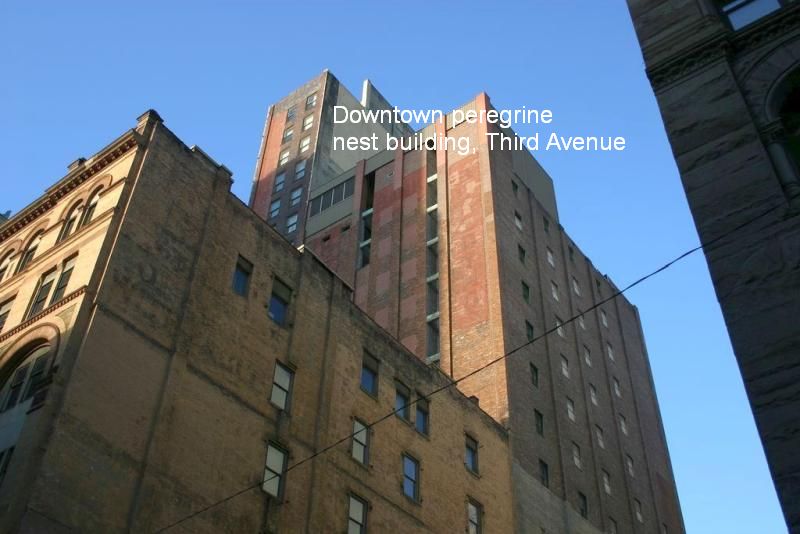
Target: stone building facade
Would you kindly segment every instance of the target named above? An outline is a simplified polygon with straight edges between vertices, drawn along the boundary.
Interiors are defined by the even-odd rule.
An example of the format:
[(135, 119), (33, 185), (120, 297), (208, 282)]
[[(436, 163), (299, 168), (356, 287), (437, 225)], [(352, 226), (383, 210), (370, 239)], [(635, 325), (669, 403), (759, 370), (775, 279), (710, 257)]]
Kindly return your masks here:
[(508, 431), (454, 386), (443, 372), (420, 361), (353, 304), (352, 289), (308, 251), (295, 248), (230, 192), (231, 174), (196, 147), (186, 147), (151, 110), (130, 130), (89, 159), (75, 161), (67, 175), (0, 228), (0, 300), (4, 305), (0, 333), (0, 532), (276, 532), (509, 532), (514, 529)]
[(652, 84), (700, 238), (714, 245), (704, 251), (789, 530), (800, 533), (800, 374), (800, 331), (794, 318), (800, 314), (800, 132), (800, 2), (785, 0), (667, 0), (629, 0), (629, 6)]
[[(477, 372), (458, 386), (465, 394), (479, 398), (480, 406), (510, 432), (516, 532), (577, 532), (586, 527), (606, 532), (684, 532), (684, 526), (637, 309), (622, 297), (587, 312), (618, 289), (592, 265), (560, 225), (552, 180), (527, 150), (490, 149), (486, 133), (516, 134), (487, 124), (458, 122), (451, 112), (443, 123), (431, 124), (418, 133), (423, 137), (469, 138), (473, 153), (428, 148), (372, 154), (313, 188), (307, 200), (304, 245), (354, 288), (355, 303), (422, 360), (456, 379)], [(459, 110), (480, 113), (492, 109), (488, 96), (482, 93)], [(563, 322), (559, 331), (527, 346), (528, 341)], [(488, 363), (512, 350), (515, 354), (477, 373)], [(269, 178), (254, 187), (270, 189)]]

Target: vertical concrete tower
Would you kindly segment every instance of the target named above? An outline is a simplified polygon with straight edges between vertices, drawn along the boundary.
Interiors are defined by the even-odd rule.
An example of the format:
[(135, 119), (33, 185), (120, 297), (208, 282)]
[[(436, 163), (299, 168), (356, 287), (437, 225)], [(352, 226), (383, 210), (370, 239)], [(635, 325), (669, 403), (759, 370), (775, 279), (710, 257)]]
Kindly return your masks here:
[(800, 138), (800, 3), (786, 0), (628, 0), (629, 7), (688, 200), (701, 240), (707, 243), (735, 229), (735, 235), (706, 250), (706, 258), (790, 532), (800, 532), (800, 376), (800, 331), (794, 319), (800, 312)]

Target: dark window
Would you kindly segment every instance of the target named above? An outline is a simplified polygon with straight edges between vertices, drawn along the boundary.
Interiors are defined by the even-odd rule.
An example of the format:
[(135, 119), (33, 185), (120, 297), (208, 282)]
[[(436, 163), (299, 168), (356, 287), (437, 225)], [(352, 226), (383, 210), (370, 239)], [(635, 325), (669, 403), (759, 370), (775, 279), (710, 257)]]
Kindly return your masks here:
[(520, 245), (518, 245), (518, 257), (520, 262), (524, 264), (525, 263), (526, 253), (525, 249)]
[(322, 197), (318, 196), (311, 200), (310, 207), (310, 211), (308, 215), (313, 216), (317, 214), (321, 211), (321, 203)]
[(12, 455), (14, 451), (14, 446), (1, 452), (0, 453), (0, 489), (2, 486), (2, 484), (10, 463)]
[(416, 404), (416, 411), (415, 426), (416, 430), (422, 434), (427, 435), (429, 434), (430, 420), (429, 409), (429, 405), (427, 400), (418, 396), (419, 397)]
[(522, 290), (522, 295), (525, 302), (530, 303), (530, 288), (527, 283), (523, 282), (521, 282)]
[(378, 360), (366, 352), (363, 354), (361, 376), (360, 381), (361, 389), (371, 395), (376, 396), (378, 391)]
[(0, 263), (0, 281), (2, 281), (9, 270), (11, 265), (11, 259), (14, 253), (12, 250), (5, 255)]
[(517, 196), (519, 186), (518, 185), (516, 182), (517, 181), (512, 180), (511, 182), (512, 186), (512, 189), (514, 196)]
[(534, 386), (537, 387), (539, 386), (539, 371), (537, 366), (532, 363), (530, 365), (531, 381)]
[(468, 435), (465, 437), (465, 465), (472, 473), (479, 473), (479, 458), (478, 443), (475, 439)]
[(285, 143), (292, 139), (293, 135), (293, 127), (289, 126), (284, 130), (282, 138), (282, 143)]
[(286, 174), (285, 172), (281, 172), (275, 176), (274, 185), (274, 192), (278, 192), (283, 190), (285, 182)]
[(57, 243), (62, 241), (72, 234), (76, 227), (76, 224), (80, 215), (82, 206), (81, 203), (79, 203), (71, 209), (64, 223), (57, 239)]
[(355, 182), (354, 178), (349, 178), (345, 183), (345, 198), (348, 198), (352, 196), (354, 192), (354, 182)]
[(302, 196), (303, 191), (301, 186), (292, 190), (290, 196), (290, 206), (295, 206), (301, 203)]
[(435, 318), (427, 321), (427, 356), (430, 362), (438, 361), (440, 349), (440, 338), (439, 319)]
[(721, 10), (722, 14), (726, 16), (732, 28), (736, 30), (754, 22), (779, 9), (789, 0), (717, 0), (717, 4)]
[(101, 190), (96, 190), (90, 198), (85, 208), (84, 207), (82, 218), (80, 224), (81, 227), (88, 225), (93, 219), (94, 214), (98, 203)]
[(578, 492), (578, 505), (580, 514), (584, 518), (588, 518), (588, 501), (586, 496), (582, 492)]
[(42, 276), (33, 298), (26, 318), (29, 319), (40, 313), (44, 308), (56, 277), (56, 271), (55, 269)]
[(529, 342), (533, 341), (534, 337), (534, 328), (532, 324), (526, 320), (525, 324), (526, 330), (526, 335), (527, 339)]
[(17, 267), (16, 272), (18, 273), (25, 269), (35, 256), (37, 250), (42, 238), (43, 233), (39, 232), (31, 241), (26, 249), (22, 255)]
[(547, 233), (549, 233), (550, 226), (550, 222), (549, 219), (545, 216), (543, 216), (543, 221), (544, 231)]
[(419, 462), (409, 455), (403, 454), (402, 456), (403, 470), (403, 491), (406, 496), (416, 501), (419, 501)]
[(293, 122), (296, 116), (296, 106), (294, 105), (289, 107), (287, 111), (286, 122), (289, 123)]
[(410, 398), (410, 393), (408, 388), (400, 382), (396, 382), (395, 414), (406, 420), (410, 420), (411, 415)]
[(12, 376), (8, 386), (8, 392), (6, 395), (2, 411), (5, 411), (14, 408), (21, 400), (27, 376), (31, 366), (29, 362), (17, 368)]
[(295, 165), (295, 180), (301, 179), (306, 175), (306, 170), (307, 160), (304, 159), (299, 161)]
[(536, 433), (543, 436), (544, 432), (544, 417), (542, 413), (537, 410), (534, 410), (535, 422)]
[(45, 354), (40, 356), (34, 361), (32, 369), (27, 381), (27, 385), (23, 396), (21, 402), (24, 402), (32, 398), (39, 388), (44, 378), (49, 361), (49, 354)]
[(539, 462), (539, 479), (541, 483), (544, 487), (549, 488), (549, 467), (547, 463), (540, 459)]
[(14, 301), (14, 297), (0, 304), (0, 332), (2, 332), (3, 328), (6, 323), (12, 307)]
[(280, 211), (281, 204), (281, 200), (279, 199), (275, 199), (270, 205), (269, 213), (268, 218), (272, 219), (278, 216)]
[(272, 292), (269, 304), (268, 315), (274, 322), (282, 326), (286, 324), (288, 308), (291, 297), (291, 289), (286, 285), (276, 278), (274, 278)]
[(426, 295), (427, 299), (427, 304), (426, 311), (427, 315), (431, 315), (439, 311), (439, 283), (438, 278), (433, 278), (427, 282), (427, 291)]
[(236, 263), (233, 281), (233, 288), (236, 293), (242, 296), (246, 296), (248, 291), (251, 273), (252, 273), (253, 265), (243, 257), (239, 256)]

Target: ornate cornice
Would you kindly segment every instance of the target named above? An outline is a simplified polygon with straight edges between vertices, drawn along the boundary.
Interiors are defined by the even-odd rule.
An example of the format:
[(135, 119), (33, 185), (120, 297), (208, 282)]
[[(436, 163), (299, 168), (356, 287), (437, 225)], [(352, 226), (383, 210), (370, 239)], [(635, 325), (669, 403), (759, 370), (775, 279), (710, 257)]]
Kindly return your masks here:
[(0, 344), (1, 344), (16, 334), (24, 330), (37, 321), (73, 300), (84, 294), (88, 287), (84, 285), (71, 293), (68, 294), (60, 300), (46, 308), (39, 313), (8, 331), (0, 335)]
[(0, 226), (0, 243), (5, 241), (55, 206), (59, 200), (86, 181), (100, 172), (129, 151), (140, 144), (138, 133), (133, 130), (126, 133), (100, 152), (88, 162), (78, 160), (71, 166), (72, 170), (68, 175), (47, 190), (44, 195), (22, 210)]
[(782, 8), (774, 13), (740, 31), (729, 30), (718, 34), (703, 42), (655, 64), (647, 69), (647, 75), (654, 90), (658, 90), (716, 61), (757, 47), (766, 42), (772, 41), (800, 28), (800, 2), (796, 2)]

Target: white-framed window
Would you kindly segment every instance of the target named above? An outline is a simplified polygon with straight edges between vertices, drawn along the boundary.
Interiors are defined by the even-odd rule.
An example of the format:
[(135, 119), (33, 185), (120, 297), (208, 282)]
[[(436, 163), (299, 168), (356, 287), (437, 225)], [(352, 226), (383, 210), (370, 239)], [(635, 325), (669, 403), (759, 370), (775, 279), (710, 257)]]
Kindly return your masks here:
[(288, 108), (286, 118), (286, 123), (290, 123), (293, 122), (296, 116), (296, 105), (293, 105)]
[(558, 335), (563, 338), (565, 337), (565, 331), (563, 325), (563, 324), (560, 318), (556, 317), (555, 320), (555, 324), (557, 332)]
[(558, 285), (554, 282), (551, 281), (551, 294), (554, 301), (559, 301), (559, 296)]
[(628, 455), (626, 455), (626, 469), (628, 473), (631, 477), (635, 477), (634, 466), (634, 462), (632, 456)]
[(300, 142), (299, 151), (300, 153), (304, 153), (310, 149), (311, 140), (310, 136), (308, 136), (303, 138)]
[(589, 384), (590, 399), (592, 403), (596, 406), (598, 405), (598, 397), (596, 388), (593, 384)]
[(287, 234), (293, 233), (297, 230), (298, 218), (298, 214), (291, 214), (287, 219), (287, 223), (286, 230)]
[(369, 456), (369, 430), (367, 424), (358, 419), (353, 419), (353, 429), (351, 453), (353, 458), (358, 462), (364, 465), (367, 465)]
[(514, 212), (514, 221), (515, 225), (519, 230), (523, 230), (523, 225), (521, 216), (518, 212)]
[(290, 206), (295, 206), (300, 204), (303, 191), (301, 186), (292, 190), (290, 196)]
[(641, 502), (637, 499), (634, 499), (634, 507), (636, 518), (639, 523), (643, 523), (644, 521), (643, 515), (642, 506)]
[(608, 328), (609, 324), (608, 323), (608, 318), (605, 310), (600, 310), (601, 321), (602, 325), (607, 328)]
[(619, 414), (619, 423), (621, 432), (625, 435), (628, 435), (628, 430), (626, 418), (621, 414)]
[(596, 425), (595, 426), (595, 431), (597, 442), (599, 447), (604, 449), (605, 447), (604, 434), (603, 430), (600, 426)]
[(317, 93), (315, 92), (307, 96), (305, 108), (308, 109), (312, 108), (316, 105), (317, 101)]
[(611, 487), (610, 475), (607, 471), (603, 470), (602, 473), (602, 478), (604, 490), (606, 494), (611, 495), (612, 492)]
[(295, 180), (298, 180), (304, 178), (306, 173), (307, 159), (302, 159), (295, 164)]
[(293, 128), (291, 125), (284, 129), (282, 139), (282, 143), (285, 143), (292, 139), (293, 135)]
[(563, 355), (561, 355), (561, 370), (564, 377), (568, 378), (570, 377), (569, 360)]
[(303, 121), (302, 127), (302, 131), (306, 131), (312, 128), (314, 123), (314, 116), (315, 115), (311, 114), (305, 117)]
[(347, 534), (367, 534), (367, 517), (368, 505), (364, 500), (350, 493), (349, 497)]
[(615, 377), (613, 377), (613, 388), (615, 395), (619, 398), (623, 397), (622, 396), (621, 386), (619, 380)]
[(482, 505), (472, 499), (469, 499), (467, 505), (467, 517), (468, 523), (467, 534), (483, 534), (483, 509)]
[(3, 329), (5, 324), (6, 323), (15, 299), (15, 297), (11, 297), (11, 298), (1, 303), (0, 304), (0, 333)]
[(588, 346), (584, 345), (583, 348), (583, 352), (584, 360), (587, 366), (592, 367), (593, 363), (592, 361), (591, 352)]
[(572, 285), (573, 291), (575, 295), (579, 296), (581, 295), (580, 286), (576, 278), (574, 276), (572, 279)]
[(552, 267), (555, 267), (555, 262), (554, 255), (551, 249), (547, 248), (546, 251), (546, 256), (548, 264)]
[(582, 314), (578, 316), (578, 321), (579, 325), (582, 330), (586, 330), (586, 328), (585, 319), (583, 314)]
[(407, 454), (403, 454), (402, 457), (403, 479), (403, 492), (406, 497), (418, 502), (420, 497), (419, 478), (419, 461)]
[(270, 205), (269, 213), (268, 217), (271, 219), (276, 217), (280, 214), (281, 200), (279, 199), (275, 199)]
[(289, 162), (290, 156), (290, 149), (286, 149), (280, 152), (279, 157), (278, 165), (280, 166), (284, 165)]
[(572, 455), (574, 464), (577, 468), (582, 469), (582, 464), (581, 449), (577, 443), (573, 442), (572, 445)]
[(276, 361), (274, 372), (273, 385), (270, 398), (270, 401), (281, 410), (287, 411), (290, 403), (294, 372), (284, 365)]
[(612, 361), (615, 361), (615, 357), (613, 348), (609, 342), (606, 346), (608, 358)]
[(566, 401), (567, 414), (570, 421), (575, 422), (576, 420), (575, 407), (574, 402), (571, 398), (567, 398)]
[(279, 192), (284, 189), (286, 174), (285, 172), (280, 172), (275, 176), (274, 185), (274, 192)]
[(262, 483), (262, 490), (269, 495), (276, 498), (281, 498), (283, 494), (288, 455), (285, 450), (274, 444), (270, 443), (267, 449), (264, 476)]

